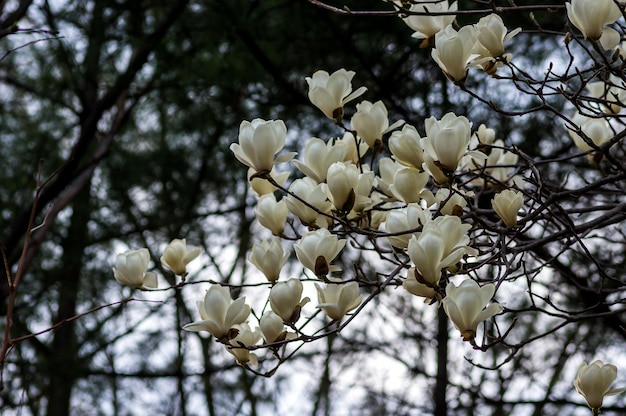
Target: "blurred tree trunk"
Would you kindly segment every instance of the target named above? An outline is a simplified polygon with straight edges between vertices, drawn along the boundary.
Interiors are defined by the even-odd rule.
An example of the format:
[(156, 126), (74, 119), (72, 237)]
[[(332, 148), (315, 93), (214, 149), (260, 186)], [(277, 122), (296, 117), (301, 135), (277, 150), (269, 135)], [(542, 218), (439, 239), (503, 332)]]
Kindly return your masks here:
[[(91, 210), (89, 186), (80, 192), (72, 205), (72, 212), (71, 221), (67, 234), (62, 243), (63, 254), (61, 263), (62, 267), (56, 271), (55, 279), (58, 283), (58, 311), (55, 322), (70, 318), (77, 314), (77, 301), (84, 255), (85, 243), (88, 239), (88, 226)], [(71, 412), (71, 393), (76, 380), (80, 376), (82, 363), (79, 357), (79, 347), (76, 335), (76, 322), (71, 322), (59, 327), (54, 333), (51, 349), (46, 415), (51, 416), (69, 416)]]
[(448, 318), (442, 306), (438, 310), (437, 321), (438, 319), (437, 348), (437, 373), (434, 397), (435, 401), (435, 416), (447, 416), (448, 411), (447, 406), (446, 393), (446, 389), (448, 385), (448, 375), (447, 371), (448, 359), (448, 340), (449, 336), (448, 329)]

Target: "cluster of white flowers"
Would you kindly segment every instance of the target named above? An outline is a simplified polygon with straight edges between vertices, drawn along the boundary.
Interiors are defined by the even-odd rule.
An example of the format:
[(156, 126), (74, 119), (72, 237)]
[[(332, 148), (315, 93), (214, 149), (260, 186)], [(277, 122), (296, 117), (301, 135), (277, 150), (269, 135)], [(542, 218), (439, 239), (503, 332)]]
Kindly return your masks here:
[[(450, 80), (460, 83), (464, 82), (467, 77), (469, 67), (476, 67), (491, 75), (512, 58), (511, 53), (505, 53), (505, 44), (522, 30), (520, 28), (510, 31), (506, 28), (500, 16), (493, 14), (483, 17), (475, 24), (463, 26), (457, 31), (453, 25), (457, 8), (457, 2), (451, 4), (446, 0), (434, 2), (430, 0), (417, 0), (410, 3), (408, 16), (403, 17), (404, 22), (414, 31), (413, 38), (424, 39), (422, 46), (428, 46), (434, 39), (434, 47), (431, 53), (434, 60)], [(402, 7), (402, 2), (396, 1), (395, 3)]]
[[(473, 133), (470, 120), (450, 112), (439, 119), (432, 117), (425, 120), (423, 138), (416, 127), (400, 121), (390, 122), (386, 106), (382, 101), (357, 103), (347, 129), (344, 125), (344, 105), (364, 93), (365, 87), (352, 92), (353, 72), (341, 69), (331, 74), (319, 70), (307, 79), (310, 101), (344, 130), (343, 136), (325, 141), (315, 137), (309, 139), (300, 158), (292, 160), (295, 153), (283, 151), (287, 135), (285, 124), (279, 120), (242, 121), (238, 143), (230, 146), (237, 159), (250, 168), (250, 185), (258, 196), (255, 218), (275, 237), (254, 243), (249, 260), (270, 282), (268, 301), (271, 310), (262, 314), (255, 330), (248, 321), (251, 309), (243, 297), (232, 302), (228, 288), (213, 284), (198, 307), (201, 320), (185, 325), (186, 330), (208, 332), (225, 345), (241, 364), (255, 364), (259, 359), (251, 351), (262, 346), (259, 341), (272, 348), (306, 336), (297, 325), (310, 299), (302, 296), (305, 283), (313, 282), (317, 293), (317, 308), (325, 313), (331, 322), (338, 322), (363, 304), (359, 276), (342, 270), (341, 259), (349, 256), (348, 239), (363, 244), (364, 236), (394, 250), (407, 272), (406, 277), (398, 276), (407, 292), (442, 306), (462, 336), (474, 345), (479, 324), (502, 311), (502, 307), (491, 300), (495, 292), (494, 284), (480, 286), (469, 278), (456, 285), (449, 278), (463, 268), (464, 259), (480, 254), (472, 245), (471, 224), (461, 220), (474, 194), (470, 187), (495, 190), (514, 185), (512, 165), (517, 161), (516, 155), (503, 149), (503, 142), (495, 140), (495, 132), (482, 125)], [(516, 227), (518, 214), (523, 204), (522, 192), (515, 192), (512, 199), (505, 190), (494, 199), (494, 212), (502, 218), (505, 227)], [(290, 255), (280, 240), (288, 241), (304, 272), (299, 278), (281, 278), (282, 269)], [(279, 164), (289, 161), (303, 176), (290, 181)], [(472, 179), (457, 187), (460, 175), (469, 175)]]
[[(597, 76), (596, 81), (591, 80), (586, 85), (588, 97), (581, 111), (576, 111), (567, 126), (571, 137), (576, 147), (582, 152), (588, 153), (590, 162), (595, 163), (602, 158), (602, 152), (596, 152), (620, 131), (624, 129), (623, 125), (612, 118), (604, 116), (618, 114), (626, 104), (626, 83), (614, 74), (609, 74), (608, 77)], [(569, 21), (581, 32), (584, 38), (592, 42), (596, 42), (605, 50), (615, 49), (614, 57), (622, 60), (626, 60), (624, 52), (625, 43), (620, 44), (621, 37), (618, 31), (608, 26), (615, 23), (624, 15), (618, 4), (625, 5), (625, 1), (605, 0), (572, 0), (565, 4)]]
[[(434, 47), (431, 52), (432, 57), (449, 79), (456, 83), (464, 83), (467, 77), (469, 68), (474, 67), (482, 69), (486, 73), (492, 75), (501, 67), (512, 60), (512, 55), (505, 52), (505, 44), (520, 32), (520, 27), (509, 32), (500, 16), (492, 14), (480, 18), (476, 24), (455, 28), (455, 13), (458, 9), (456, 2), (449, 4), (448, 0), (437, 1), (425, 0), (414, 0), (409, 3), (398, 1), (393, 1), (399, 9), (408, 11), (408, 15), (402, 14), (403, 21), (414, 31), (413, 37), (424, 40), (421, 46), (426, 47), (434, 40)], [(600, 156), (592, 152), (605, 144), (614, 134), (617, 125), (598, 115), (600, 111), (598, 101), (602, 102), (606, 112), (619, 113), (626, 104), (626, 84), (613, 74), (606, 78), (591, 82), (586, 85), (590, 97), (589, 110), (584, 114), (577, 112), (567, 125), (574, 144), (583, 152), (590, 152), (590, 161)], [(618, 21), (623, 15), (618, 3), (624, 5), (625, 1), (605, 0), (572, 0), (565, 3), (568, 18), (572, 25), (580, 31), (585, 39), (598, 43), (606, 50), (615, 49), (616, 55), (626, 61), (626, 42), (620, 44), (621, 37), (618, 31), (608, 26)]]
[[(524, 205), (524, 185), (514, 168), (519, 157), (484, 124), (474, 130), (470, 119), (452, 112), (424, 120), (423, 129), (398, 120), (392, 123), (383, 101), (355, 103), (355, 111), (346, 113), (343, 108), (366, 92), (365, 86), (353, 90), (354, 72), (341, 69), (331, 73), (320, 69), (307, 79), (309, 100), (341, 129), (342, 136), (325, 140), (313, 136), (304, 145), (300, 159), (295, 159), (297, 152), (286, 152), (287, 128), (283, 121), (258, 119), (241, 122), (238, 141), (229, 147), (237, 159), (248, 167), (249, 185), (257, 196), (256, 221), (271, 233), (273, 238), (253, 243), (249, 260), (266, 278), (269, 287), (266, 304), (253, 329), (250, 320), (252, 309), (243, 296), (233, 301), (228, 287), (214, 284), (207, 290), (203, 300), (197, 303), (200, 319), (184, 326), (183, 330), (210, 333), (243, 365), (258, 365), (258, 357), (252, 350), (265, 347), (277, 351), (293, 341), (307, 341), (309, 337), (298, 324), (310, 299), (303, 296), (304, 284), (313, 284), (317, 293), (317, 307), (337, 328), (347, 315), (358, 312), (364, 301), (359, 284), (367, 284), (356, 272), (343, 270), (340, 263), (362, 247), (392, 253), (398, 272), (387, 278), (410, 293), (442, 308), (463, 339), (476, 348), (479, 325), (505, 309), (492, 300), (496, 292), (495, 283), (478, 284), (466, 271), (470, 259), (481, 256), (476, 244), (478, 225), (470, 221), (470, 212), (478, 203), (479, 195), (493, 195), (480, 214), (495, 227), (499, 217), (503, 232), (525, 226), (517, 220)], [(492, 14), (457, 30), (453, 25), (458, 4), (446, 1), (414, 0), (410, 2), (394, 1), (397, 7), (412, 12), (402, 17), (425, 48), (434, 42), (431, 56), (450, 80), (460, 85), (466, 80), (469, 67), (476, 67), (491, 75), (511, 61), (511, 54), (505, 53), (505, 44), (521, 30), (508, 31), (499, 15)], [(624, 60), (626, 45), (617, 46), (613, 29), (605, 27), (623, 16), (614, 0), (572, 0), (566, 4), (568, 19), (589, 41), (598, 42), (606, 49), (616, 48)], [(595, 412), (600, 410), (604, 396), (616, 394), (625, 389), (609, 389), (616, 377), (617, 367), (597, 361), (580, 366), (574, 386)], [(119, 254), (114, 270), (115, 279), (134, 288), (149, 289), (157, 288), (157, 274), (147, 271), (150, 256), (147, 248)], [(579, 150), (592, 152), (615, 136), (615, 128), (607, 118), (577, 114), (571, 119), (570, 134)], [(593, 107), (597, 112), (619, 113), (626, 101), (626, 84), (613, 75), (606, 80), (586, 84), (590, 96), (604, 104)], [(187, 246), (184, 240), (173, 240), (164, 250), (160, 263), (185, 280), (187, 264), (200, 254), (201, 249)], [(303, 268), (299, 277), (284, 278), (283, 270), (292, 252)], [(290, 180), (291, 169), (277, 166), (290, 161), (301, 176)], [(289, 242), (289, 251), (283, 246), (282, 240)], [(352, 112), (349, 124), (344, 118)]]
[[(158, 285), (157, 273), (147, 271), (150, 260), (150, 252), (145, 248), (135, 250), (128, 250), (118, 255), (116, 259), (116, 265), (113, 269), (115, 279), (121, 284), (140, 289), (156, 289)], [(165, 248), (160, 259), (162, 265), (184, 280), (187, 274), (186, 265), (200, 255), (202, 251), (200, 247), (187, 246), (185, 239), (173, 239)]]

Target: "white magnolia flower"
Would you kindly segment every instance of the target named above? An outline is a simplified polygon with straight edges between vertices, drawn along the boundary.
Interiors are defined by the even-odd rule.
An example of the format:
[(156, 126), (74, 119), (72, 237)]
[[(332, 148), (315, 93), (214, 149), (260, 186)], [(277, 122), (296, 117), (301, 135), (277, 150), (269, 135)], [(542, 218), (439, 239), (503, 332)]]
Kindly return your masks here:
[(428, 173), (419, 170), (413, 167), (405, 166), (396, 170), (393, 178), (393, 182), (389, 188), (394, 197), (406, 203), (415, 203), (420, 202), (423, 196), (423, 189), (430, 177)]
[(307, 297), (301, 299), (303, 289), (303, 285), (299, 279), (291, 278), (285, 282), (276, 282), (270, 291), (269, 300), (272, 311), (278, 315), (286, 323), (294, 323), (298, 321), (303, 306), (311, 300)]
[(201, 247), (187, 246), (186, 239), (174, 239), (166, 246), (160, 259), (161, 263), (177, 275), (184, 276), (187, 274), (186, 265), (199, 256), (202, 251)]
[(356, 72), (344, 70), (343, 68), (336, 71), (330, 76), (328, 72), (321, 70), (315, 72), (312, 77), (305, 78), (309, 88), (308, 96), (311, 102), (323, 112), (329, 119), (334, 120), (340, 119), (343, 115), (343, 106), (348, 102), (362, 95), (368, 89), (362, 86), (353, 92), (351, 82)]
[[(258, 172), (253, 168), (249, 168), (247, 175), (249, 185), (252, 190), (259, 196), (270, 194), (275, 192), (278, 188), (269, 181), (268, 179), (254, 176)], [(286, 182), (290, 175), (289, 171), (278, 173), (274, 167), (270, 172), (271, 177), (278, 185), (283, 186)]]
[(416, 271), (415, 276), (418, 282), (434, 288), (438, 286), (442, 270), (457, 263), (465, 253), (464, 247), (458, 247), (448, 253), (447, 254), (446, 241), (443, 233), (439, 233), (435, 229), (431, 228), (419, 234), (419, 237), (412, 236), (408, 244), (407, 253), (415, 267)]
[(457, 11), (457, 3), (455, 2), (450, 5), (447, 0), (433, 2), (432, 0), (417, 0), (410, 8), (410, 12), (421, 13), (433, 13), (433, 15), (410, 15), (403, 19), (408, 26), (416, 32), (411, 36), (417, 39), (428, 39), (433, 37), (437, 33), (445, 28), (453, 22), (456, 16), (452, 14), (448, 15), (435, 15), (444, 12), (452, 12)]
[(478, 128), (474, 133), (471, 140), (475, 141), (475, 145), (472, 147), (475, 148), (480, 147), (480, 145), (490, 145), (494, 143), (496, 133), (494, 129), (488, 128), (485, 124), (481, 124)]
[[(299, 197), (299, 199), (292, 195), (288, 195), (283, 198), (289, 211), (294, 215), (298, 217), (303, 224), (309, 226), (328, 226), (330, 219), (321, 213), (326, 213), (330, 214), (332, 208), (332, 204), (328, 199), (325, 183), (319, 184), (310, 178), (305, 177), (295, 180), (290, 186), (289, 191)], [(303, 203), (301, 200), (306, 201), (309, 205)]]
[(489, 74), (495, 73), (498, 68), (503, 65), (502, 61), (509, 62), (512, 56), (511, 54), (505, 54), (504, 44), (520, 32), (521, 28), (515, 29), (507, 34), (507, 30), (500, 16), (496, 14), (491, 14), (480, 19), (478, 23), (475, 25), (477, 41), (473, 48), (478, 57), (473, 64), (481, 66), (484, 71)]
[(198, 301), (197, 306), (200, 316), (200, 320), (188, 324), (183, 327), (184, 330), (195, 332), (206, 331), (210, 333), (218, 339), (228, 339), (232, 334), (231, 329), (236, 325), (243, 323), (248, 317), (250, 313), (250, 306), (245, 303), (245, 296), (233, 301), (231, 300), (229, 288), (214, 284), (209, 289), (206, 293), (203, 301)]
[[(511, 174), (518, 160), (518, 155), (504, 149), (504, 144), (502, 140), (497, 140), (490, 146), (483, 146), (483, 151), (475, 151), (468, 153), (465, 161), (460, 164), (469, 169), (476, 169), (484, 175), (472, 182), (478, 184), (486, 182), (488, 186), (500, 186), (507, 183), (511, 178)], [(488, 180), (483, 176), (488, 176), (494, 180)], [(488, 152), (487, 156), (482, 152)]]
[(395, 160), (404, 165), (413, 167), (421, 170), (424, 161), (423, 158), (423, 150), (420, 143), (421, 138), (415, 127), (406, 123), (400, 131), (394, 131), (389, 138), (389, 148)]
[(286, 139), (286, 126), (282, 120), (272, 121), (267, 121), (260, 119), (255, 119), (251, 122), (247, 121), (243, 121), (240, 126), (239, 135), (239, 143), (235, 143), (231, 144), (230, 149), (238, 160), (242, 163), (254, 169), (258, 172), (270, 172), (275, 163), (285, 162), (291, 160), (295, 155), (295, 153), (286, 153), (275, 159), (275, 154), (279, 152), (284, 147)]
[(133, 288), (148, 289), (152, 289), (157, 288), (158, 284), (156, 274), (152, 272), (147, 272), (148, 264), (150, 260), (150, 256), (149, 251), (145, 248), (135, 250), (129, 250), (116, 256), (116, 265), (113, 269), (115, 279), (121, 284), (129, 286)]
[(583, 396), (587, 402), (588, 406), (592, 409), (601, 409), (604, 397), (618, 394), (626, 390), (626, 388), (621, 388), (611, 389), (611, 386), (617, 376), (617, 367), (610, 364), (604, 364), (601, 360), (597, 360), (588, 365), (585, 361), (581, 364), (578, 370), (574, 385), (579, 394)]
[(425, 303), (437, 297), (437, 293), (432, 286), (422, 283), (418, 282), (415, 267), (411, 267), (407, 272), (407, 276), (402, 285), (405, 290), (412, 294), (416, 296), (425, 297)]
[[(284, 327), (283, 319), (272, 311), (268, 311), (264, 313), (259, 322), (259, 326), (262, 336), (266, 343), (271, 343), (284, 340), (288, 335)], [(292, 336), (296, 334), (291, 333)]]
[(230, 345), (226, 346), (227, 351), (233, 355), (239, 364), (244, 365), (258, 365), (258, 357), (247, 348), (255, 345), (263, 338), (257, 328), (253, 332), (247, 323), (242, 323), (233, 326), (233, 330), (238, 334), (230, 340)]
[(298, 168), (303, 174), (319, 183), (325, 182), (328, 168), (335, 162), (344, 161), (348, 148), (343, 144), (337, 144), (330, 141), (326, 143), (322, 140), (318, 138), (311, 138), (307, 143), (304, 150), (302, 161), (297, 160), (293, 160), (292, 164)]
[(260, 224), (271, 231), (273, 235), (280, 236), (284, 233), (286, 221), (289, 213), (285, 200), (283, 199), (277, 202), (274, 194), (268, 194), (261, 196), (257, 202), (255, 213), (256, 217)]
[(503, 221), (507, 227), (517, 227), (517, 215), (523, 204), (523, 194), (519, 192), (510, 189), (506, 189), (496, 194), (492, 200), (492, 206), (494, 210)]
[(341, 139), (336, 139), (334, 145), (337, 146), (343, 146), (347, 149), (343, 161), (351, 162), (357, 165), (370, 147), (361, 139), (356, 137), (350, 132), (345, 132)]
[(455, 216), (444, 215), (438, 217), (431, 221), (425, 224), (423, 232), (433, 231), (438, 233), (443, 237), (445, 245), (443, 257), (446, 257), (458, 251), (462, 251), (462, 254), (477, 255), (477, 250), (469, 246), (470, 240), (468, 232), (471, 228), (470, 224), (463, 223), (459, 217)]
[(272, 240), (265, 240), (260, 243), (255, 243), (252, 248), (249, 260), (254, 265), (264, 274), (268, 281), (275, 282), (279, 277), (280, 271), (289, 258), (289, 252), (285, 253), (279, 239), (274, 237)]
[(604, 26), (613, 23), (621, 17), (622, 13), (614, 0), (572, 0), (565, 3), (567, 15), (572, 24), (580, 30), (585, 38), (592, 39), (599, 39), (605, 30)]
[(467, 201), (465, 197), (469, 197), (473, 196), (473, 192), (460, 190), (455, 186), (453, 186), (452, 191), (447, 188), (440, 188), (435, 195), (435, 203), (438, 205), (439, 213), (450, 216), (455, 215), (457, 216), (462, 214), (463, 210), (467, 205)]
[(337, 162), (330, 165), (327, 175), (327, 186), (332, 199), (333, 204), (338, 211), (347, 212), (351, 210), (360, 211), (371, 202), (369, 196), (375, 177), (374, 172), (368, 171), (361, 173), (357, 166), (349, 162)]
[(379, 229), (380, 225), (385, 222), (390, 211), (392, 206), (386, 202), (387, 200), (385, 195), (377, 191), (373, 191), (370, 196), (371, 204), (367, 211), (369, 215), (369, 222), (368, 224), (371, 229)]
[(467, 152), (471, 136), (471, 124), (467, 118), (463, 116), (457, 116), (453, 113), (448, 113), (443, 116), (441, 120), (437, 120), (434, 116), (429, 118), (425, 121), (426, 131), (426, 137), (421, 140), (422, 145), (425, 151), (425, 160), (427, 155), (441, 168), (451, 172), (455, 171), (463, 155)]
[(429, 210), (425, 210), (418, 203), (413, 203), (404, 208), (393, 210), (387, 214), (385, 225), (386, 232), (395, 235), (386, 236), (390, 244), (394, 247), (402, 249), (407, 247), (412, 236), (418, 236), (421, 231), (416, 231), (423, 227), (427, 222), (431, 220), (431, 214)]
[(323, 309), (329, 318), (338, 321), (342, 319), (346, 314), (359, 306), (362, 301), (362, 296), (357, 282), (342, 283), (340, 279), (330, 278), (331, 282), (324, 287), (322, 287), (316, 283), (315, 285), (318, 293), (318, 303), (317, 308)]
[(454, 173), (447, 169), (444, 170), (443, 166), (429, 152), (424, 152), (424, 162), (423, 167), (424, 171), (428, 173), (435, 183), (441, 186), (449, 186), (450, 175)]
[(391, 191), (390, 188), (393, 183), (394, 176), (396, 171), (404, 166), (396, 161), (388, 157), (384, 157), (379, 160), (378, 167), (379, 175), (377, 178), (377, 184), (380, 190), (388, 197), (394, 200), (398, 200)]
[(621, 41), (623, 42), (618, 43), (615, 48), (616, 52), (618, 55), (622, 60), (622, 61), (626, 60), (626, 41)]
[(467, 64), (476, 57), (473, 51), (476, 38), (475, 30), (473, 26), (464, 26), (458, 32), (450, 25), (443, 30), (437, 33), (435, 37), (435, 47), (431, 52), (432, 57), (449, 79), (455, 82), (463, 82), (467, 76)]
[(337, 236), (330, 233), (327, 229), (323, 228), (305, 234), (298, 243), (294, 244), (294, 248), (297, 258), (303, 266), (314, 272), (316, 276), (326, 276), (329, 272), (342, 270), (339, 266), (331, 265), (330, 264), (345, 246), (347, 240), (339, 240)]
[(492, 303), (487, 306), (494, 294), (496, 285), (490, 284), (481, 287), (474, 281), (469, 279), (463, 281), (458, 287), (451, 281), (446, 288), (446, 296), (443, 300), (443, 307), (446, 313), (460, 333), (465, 341), (472, 341), (475, 337), (478, 325), (487, 319), (498, 314), (503, 310), (502, 306), (497, 303)]
[(404, 121), (398, 121), (389, 127), (388, 113), (383, 101), (377, 101), (375, 104), (368, 101), (363, 101), (356, 106), (357, 110), (351, 120), (352, 129), (356, 131), (358, 136), (364, 140), (371, 149), (378, 149), (382, 144), (382, 136), (386, 133), (400, 126)]
[[(579, 113), (576, 113), (572, 120), (595, 146), (599, 147), (611, 139), (613, 135), (609, 125), (605, 118), (593, 118), (585, 116)], [(575, 130), (570, 129), (569, 132), (571, 138), (578, 149), (585, 152), (593, 149)]]
[[(622, 80), (614, 75), (610, 75), (608, 80), (605, 80), (588, 83), (586, 88), (592, 98), (596, 98), (602, 101), (602, 106), (605, 112), (614, 113), (619, 113), (626, 104), (626, 83)], [(590, 101), (588, 104), (592, 107), (597, 107), (599, 103)]]

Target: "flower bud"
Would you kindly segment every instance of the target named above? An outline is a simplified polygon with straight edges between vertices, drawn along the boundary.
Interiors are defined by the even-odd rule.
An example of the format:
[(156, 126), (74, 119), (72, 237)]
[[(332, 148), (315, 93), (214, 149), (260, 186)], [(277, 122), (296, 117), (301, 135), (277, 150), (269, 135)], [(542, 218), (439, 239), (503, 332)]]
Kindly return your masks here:
[(492, 207), (498, 215), (503, 221), (507, 227), (517, 227), (517, 215), (523, 204), (523, 193), (507, 189), (496, 194), (492, 200)]
[(263, 337), (266, 343), (272, 343), (277, 341), (281, 341), (286, 338), (286, 333), (284, 329), (284, 324), (282, 318), (272, 311), (268, 311), (264, 313), (259, 322), (259, 326)]
[(183, 277), (187, 275), (186, 265), (196, 258), (202, 251), (201, 247), (187, 246), (186, 239), (174, 239), (166, 246), (160, 259), (161, 263), (176, 274)]
[(565, 3), (568, 18), (574, 26), (580, 30), (585, 38), (590, 39), (599, 39), (603, 32), (605, 25), (612, 24), (623, 15), (614, 0), (572, 0)]
[(271, 310), (275, 313), (286, 323), (295, 323), (299, 319), (301, 308), (311, 300), (307, 297), (301, 299), (304, 285), (297, 279), (292, 278), (284, 282), (277, 282), (270, 291), (269, 299)]
[(258, 200), (255, 213), (256, 217), (260, 224), (271, 231), (273, 235), (279, 236), (284, 233), (286, 221), (289, 213), (286, 203), (284, 199), (278, 202), (273, 194), (265, 194)]
[(329, 272), (342, 270), (341, 268), (330, 264), (345, 246), (347, 240), (339, 240), (336, 235), (332, 234), (326, 229), (319, 229), (319, 230), (308, 232), (300, 239), (299, 243), (294, 244), (294, 249), (297, 257), (302, 265), (315, 273), (319, 277), (325, 276)]
[(617, 376), (617, 367), (610, 364), (604, 364), (601, 360), (597, 360), (588, 365), (584, 361), (580, 366), (574, 384), (576, 389), (585, 399), (591, 409), (601, 409), (604, 397), (618, 394), (626, 390), (626, 388), (609, 389)]
[(275, 159), (274, 156), (284, 147), (286, 139), (286, 128), (283, 120), (271, 121), (267, 121), (260, 119), (255, 119), (251, 122), (247, 121), (243, 121), (240, 126), (239, 137), (239, 143), (233, 143), (230, 147), (236, 158), (242, 163), (254, 169), (258, 172), (270, 172), (274, 164), (290, 160), (296, 153), (286, 153)]
[(116, 256), (116, 265), (113, 269), (115, 279), (121, 284), (129, 286), (133, 288), (148, 289), (152, 289), (157, 288), (157, 275), (152, 272), (147, 272), (148, 264), (150, 260), (150, 256), (149, 251), (145, 248), (135, 250), (129, 250)]
[(309, 87), (308, 97), (313, 104), (317, 107), (331, 120), (341, 120), (343, 113), (343, 106), (348, 102), (362, 95), (367, 89), (363, 86), (352, 92), (351, 82), (356, 72), (346, 70), (342, 68), (329, 75), (328, 72), (321, 70), (315, 72), (312, 77), (307, 77), (306, 81)]
[(332, 283), (327, 284), (323, 289), (319, 284), (315, 284), (318, 294), (318, 298), (319, 304), (316, 306), (321, 309), (332, 319), (338, 321), (342, 319), (347, 313), (359, 306), (362, 300), (362, 296), (357, 282), (341, 283), (341, 280), (331, 278)]
[(289, 257), (289, 253), (285, 253), (281, 244), (278, 238), (274, 238), (271, 240), (266, 240), (253, 245), (249, 261), (253, 264), (264, 274), (268, 281), (275, 282), (279, 277), (280, 272)]
[(498, 314), (503, 310), (502, 306), (497, 303), (491, 303), (487, 308), (486, 306), (490, 301), (494, 294), (496, 285), (490, 284), (481, 287), (474, 281), (470, 279), (463, 281), (458, 287), (451, 281), (446, 288), (446, 296), (443, 300), (443, 306), (444, 310), (454, 325), (460, 332), (465, 341), (472, 341), (475, 337), (478, 325), (487, 319)]
[(238, 333), (235, 337), (230, 340), (230, 345), (226, 346), (228, 352), (235, 356), (238, 364), (245, 365), (249, 364), (254, 365), (258, 365), (258, 357), (248, 349), (245, 347), (251, 347), (258, 343), (262, 339), (261, 335), (256, 328), (253, 332), (247, 323), (242, 323), (234, 326), (234, 330)]
[(203, 301), (198, 301), (197, 306), (200, 316), (200, 320), (185, 325), (182, 329), (193, 332), (206, 331), (221, 340), (226, 340), (230, 337), (232, 328), (236, 325), (243, 323), (248, 317), (250, 313), (250, 306), (245, 303), (245, 296), (233, 301), (231, 300), (229, 288), (214, 284), (209, 289), (206, 293)]

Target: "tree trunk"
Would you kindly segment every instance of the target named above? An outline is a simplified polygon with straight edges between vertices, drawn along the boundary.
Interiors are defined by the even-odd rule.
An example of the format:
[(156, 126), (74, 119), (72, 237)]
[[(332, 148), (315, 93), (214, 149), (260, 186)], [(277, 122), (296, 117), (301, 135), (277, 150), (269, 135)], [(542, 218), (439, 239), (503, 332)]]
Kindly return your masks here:
[(448, 331), (448, 317), (441, 306), (438, 311), (437, 355), (437, 373), (434, 397), (435, 401), (435, 407), (434, 416), (447, 416), (446, 388), (448, 384), (447, 363), (448, 365), (448, 349), (447, 344), (449, 336)]
[[(70, 224), (67, 235), (62, 244), (63, 249), (62, 266), (54, 280), (58, 282), (58, 310), (55, 323), (76, 315), (77, 296), (79, 288), (85, 244), (88, 239), (88, 223), (90, 215), (89, 192), (88, 185), (79, 193), (72, 206), (73, 210)], [(71, 395), (73, 386), (80, 375), (80, 362), (74, 322), (70, 322), (60, 327), (54, 331), (48, 377), (49, 381), (47, 396), (47, 416), (71, 416)]]

